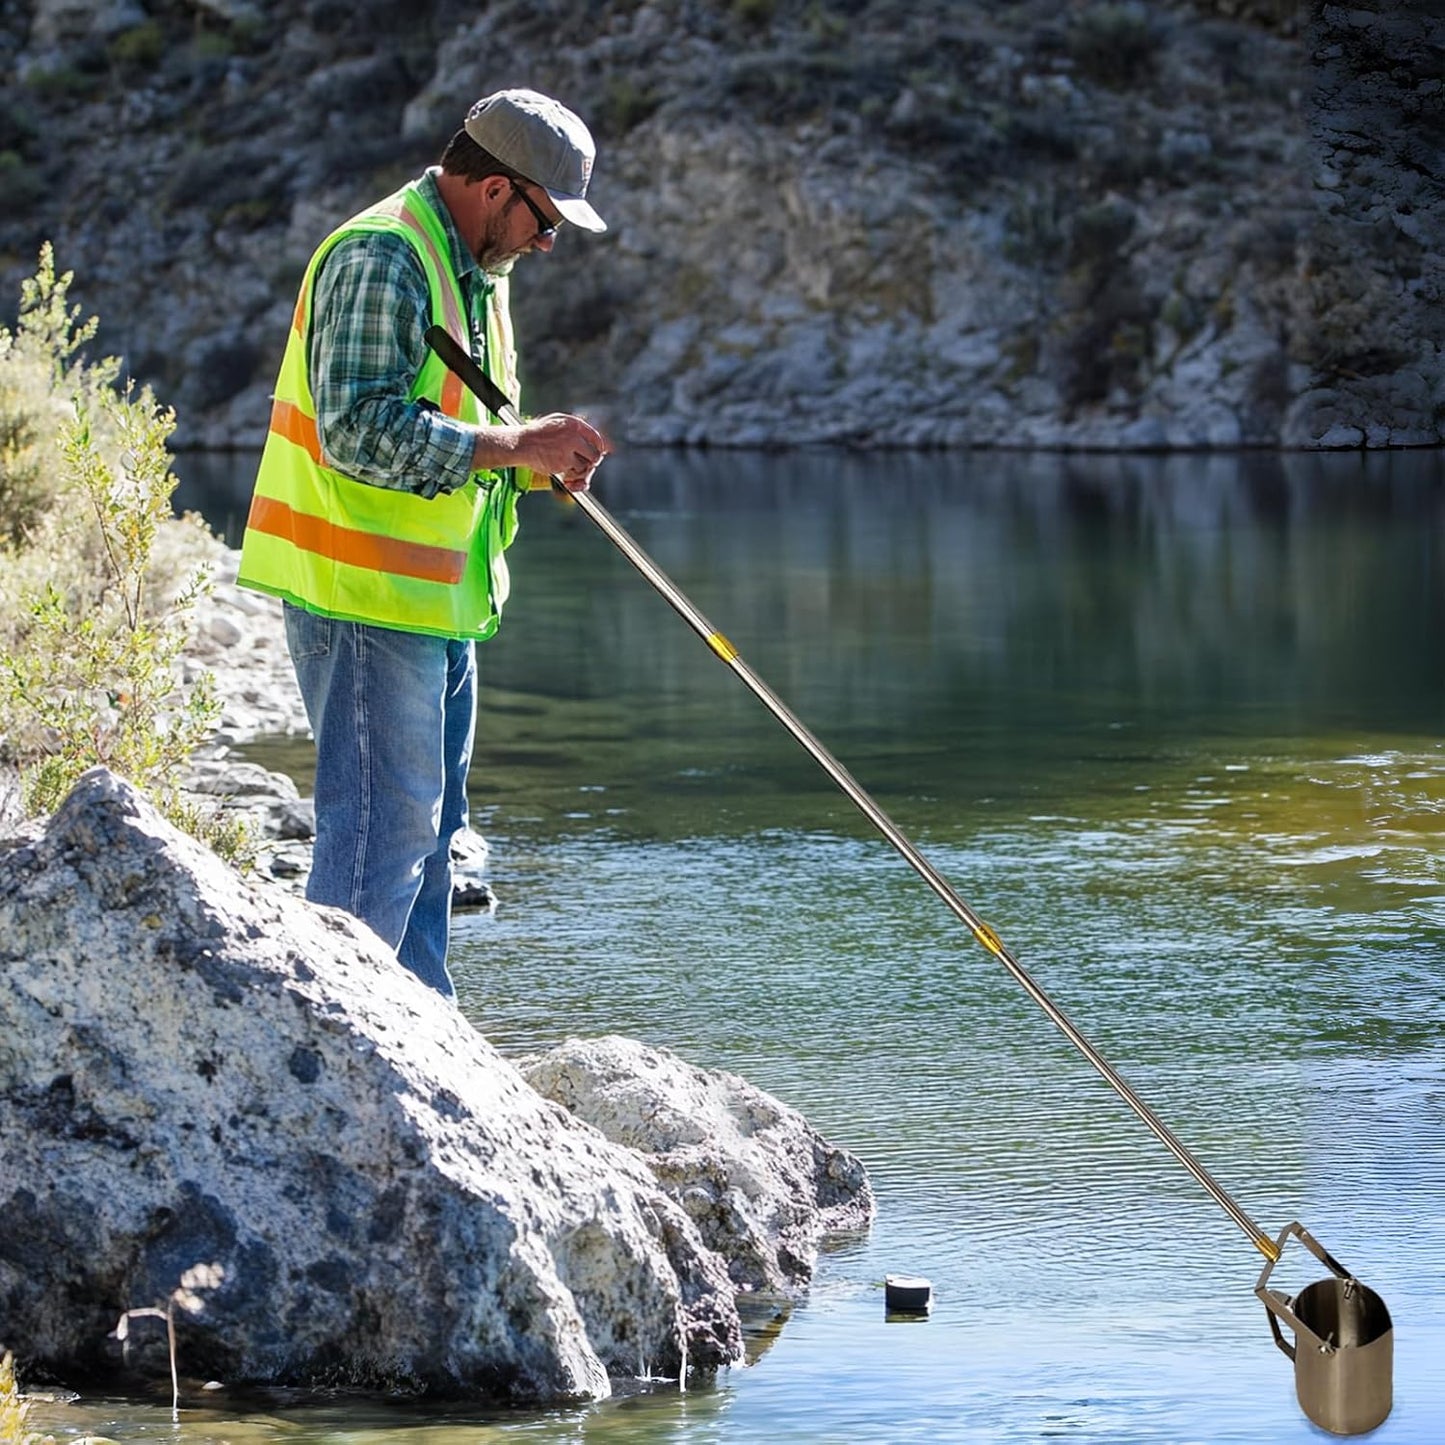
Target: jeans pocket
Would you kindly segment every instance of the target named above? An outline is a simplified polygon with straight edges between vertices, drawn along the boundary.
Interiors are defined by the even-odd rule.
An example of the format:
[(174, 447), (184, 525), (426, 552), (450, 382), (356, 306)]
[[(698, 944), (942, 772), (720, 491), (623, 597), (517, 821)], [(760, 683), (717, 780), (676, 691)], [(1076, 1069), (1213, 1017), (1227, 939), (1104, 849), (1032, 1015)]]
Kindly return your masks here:
[(289, 652), (294, 659), (325, 657), (331, 652), (333, 619), (309, 612), (286, 602), (284, 612)]

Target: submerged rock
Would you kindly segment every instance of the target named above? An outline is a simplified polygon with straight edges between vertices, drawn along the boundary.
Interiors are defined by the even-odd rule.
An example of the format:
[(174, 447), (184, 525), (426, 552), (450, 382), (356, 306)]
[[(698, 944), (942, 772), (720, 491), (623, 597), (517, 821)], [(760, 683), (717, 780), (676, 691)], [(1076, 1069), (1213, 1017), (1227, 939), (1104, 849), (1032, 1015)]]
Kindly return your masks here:
[(640, 1151), (664, 1188), (683, 1205), (708, 1244), (727, 1259), (733, 1282), (746, 1289), (786, 1291), (809, 1281), (820, 1241), (825, 1234), (866, 1227), (874, 1215), (874, 1201), (866, 1172), (857, 1157), (828, 1143), (798, 1112), (734, 1074), (698, 1069), (670, 1052), (613, 1035), (598, 1039), (571, 1039), (547, 1053), (522, 1061), (522, 1071), (535, 1088), (617, 1142)]
[(178, 1309), (182, 1369), (236, 1382), (342, 1382), (478, 1392), (529, 1401), (604, 1397), (611, 1377), (679, 1373), (740, 1357), (741, 1333), (727, 1268), (638, 1157), (541, 1098), (450, 1004), (409, 975), (370, 931), (347, 915), (248, 885), (211, 854), (174, 830), (127, 784), (98, 768), (87, 774), (48, 824), (0, 845), (0, 1332), (31, 1373), (88, 1377), (120, 1369), (119, 1347), (107, 1338), (123, 1311), (167, 1303), (196, 1265), (220, 1267)]

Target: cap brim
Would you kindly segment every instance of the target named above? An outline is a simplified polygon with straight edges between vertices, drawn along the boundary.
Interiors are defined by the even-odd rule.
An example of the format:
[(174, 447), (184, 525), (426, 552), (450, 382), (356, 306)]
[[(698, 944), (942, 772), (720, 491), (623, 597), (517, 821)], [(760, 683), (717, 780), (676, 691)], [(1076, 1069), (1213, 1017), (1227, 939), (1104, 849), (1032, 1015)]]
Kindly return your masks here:
[(606, 224), (588, 202), (582, 197), (560, 195), (552, 190), (546, 190), (548, 195), (565, 221), (581, 230), (593, 233), (601, 233), (607, 230)]

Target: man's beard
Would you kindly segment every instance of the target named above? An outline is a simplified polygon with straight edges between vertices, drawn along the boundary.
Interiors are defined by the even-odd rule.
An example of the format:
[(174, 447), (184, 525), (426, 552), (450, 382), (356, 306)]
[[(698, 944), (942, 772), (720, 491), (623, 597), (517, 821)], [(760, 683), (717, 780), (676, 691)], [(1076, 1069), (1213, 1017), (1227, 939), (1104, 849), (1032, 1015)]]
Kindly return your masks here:
[(507, 228), (508, 207), (500, 212), (488, 219), (486, 228), (474, 252), (478, 265), (491, 276), (507, 276), (521, 253), (516, 250), (505, 250), (503, 238)]

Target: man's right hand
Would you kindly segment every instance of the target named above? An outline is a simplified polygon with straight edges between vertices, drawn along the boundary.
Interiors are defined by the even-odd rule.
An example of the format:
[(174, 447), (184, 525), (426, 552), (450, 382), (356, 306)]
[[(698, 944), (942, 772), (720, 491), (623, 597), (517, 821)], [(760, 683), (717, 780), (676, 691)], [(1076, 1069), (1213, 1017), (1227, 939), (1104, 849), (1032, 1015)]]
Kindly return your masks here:
[(604, 436), (584, 418), (572, 414), (552, 413), (515, 426), (486, 427), (479, 431), (473, 453), (473, 470), (502, 467), (521, 467), (559, 478), (569, 490), (585, 490), (597, 465), (611, 449)]
[(569, 490), (585, 490), (595, 469), (611, 448), (604, 436), (586, 420), (576, 415), (553, 413), (527, 422), (522, 429), (529, 458), (524, 464), (536, 471), (560, 478)]

